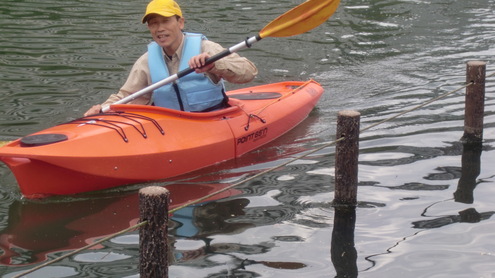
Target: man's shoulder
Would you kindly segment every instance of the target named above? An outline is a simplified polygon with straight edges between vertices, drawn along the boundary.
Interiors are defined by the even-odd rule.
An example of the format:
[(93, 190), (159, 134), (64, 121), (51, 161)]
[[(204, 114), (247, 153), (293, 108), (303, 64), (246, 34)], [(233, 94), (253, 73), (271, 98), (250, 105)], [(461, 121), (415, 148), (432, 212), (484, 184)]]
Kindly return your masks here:
[(134, 63), (134, 68), (138, 67), (140, 68), (147, 67), (148, 63), (148, 52), (146, 52), (140, 56)]
[(137, 60), (136, 63), (141, 62), (147, 62), (148, 58), (148, 53), (147, 51), (141, 55)]
[(210, 40), (202, 40), (202, 48), (204, 52), (219, 52), (223, 50), (224, 48), (219, 44)]

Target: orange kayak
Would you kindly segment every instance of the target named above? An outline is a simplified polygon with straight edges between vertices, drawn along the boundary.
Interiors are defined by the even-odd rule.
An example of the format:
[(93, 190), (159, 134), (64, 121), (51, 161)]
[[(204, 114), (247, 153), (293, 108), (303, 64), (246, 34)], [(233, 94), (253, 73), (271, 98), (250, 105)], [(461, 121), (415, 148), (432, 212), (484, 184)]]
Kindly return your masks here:
[(316, 81), (310, 80), (306, 82), (291, 81), (251, 87), (227, 92), (230, 107), (213, 112), (197, 113), (178, 111), (160, 107), (124, 104), (112, 105), (110, 112), (82, 118), (46, 129), (11, 142), (0, 148), (0, 159), (8, 166), (15, 176), (22, 194), (28, 198), (41, 198), (52, 195), (66, 195), (105, 189), (123, 185), (170, 178), (238, 157), (279, 137), (304, 120), (317, 103), (323, 92), (323, 88)]

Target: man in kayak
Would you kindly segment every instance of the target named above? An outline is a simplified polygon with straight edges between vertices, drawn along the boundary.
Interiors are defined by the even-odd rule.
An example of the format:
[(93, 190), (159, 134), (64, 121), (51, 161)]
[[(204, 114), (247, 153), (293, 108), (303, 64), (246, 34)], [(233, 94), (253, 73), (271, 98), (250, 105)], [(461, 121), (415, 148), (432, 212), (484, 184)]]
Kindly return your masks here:
[(152, 0), (148, 5), (142, 22), (147, 24), (154, 41), (148, 45), (148, 51), (139, 58), (133, 66), (127, 80), (117, 94), (113, 94), (102, 104), (95, 105), (86, 112), (84, 116), (100, 113), (102, 108), (167, 77), (189, 67), (196, 71), (181, 78), (174, 83), (165, 85), (149, 93), (135, 99), (129, 103), (135, 104), (152, 105), (193, 112), (204, 112), (216, 110), (226, 107), (227, 101), (223, 80), (238, 84), (250, 82), (257, 74), (257, 67), (247, 59), (234, 53), (211, 64), (205, 65), (206, 59), (224, 50), (222, 46), (206, 39), (202, 34), (188, 33), (182, 31), (185, 25), (185, 20), (178, 4), (172, 0)]

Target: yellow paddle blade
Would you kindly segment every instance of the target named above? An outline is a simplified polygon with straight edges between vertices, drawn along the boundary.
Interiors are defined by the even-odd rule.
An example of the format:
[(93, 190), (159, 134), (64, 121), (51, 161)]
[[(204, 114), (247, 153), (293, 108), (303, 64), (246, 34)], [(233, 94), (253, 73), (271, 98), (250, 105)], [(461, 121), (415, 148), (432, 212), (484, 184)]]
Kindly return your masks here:
[(0, 141), (0, 147), (1, 147), (11, 142), (9, 141)]
[(275, 19), (267, 25), (258, 33), (261, 38), (270, 37), (285, 37), (292, 36), (304, 33), (318, 26), (327, 20), (336, 10), (341, 0), (308, 0), (285, 13)]

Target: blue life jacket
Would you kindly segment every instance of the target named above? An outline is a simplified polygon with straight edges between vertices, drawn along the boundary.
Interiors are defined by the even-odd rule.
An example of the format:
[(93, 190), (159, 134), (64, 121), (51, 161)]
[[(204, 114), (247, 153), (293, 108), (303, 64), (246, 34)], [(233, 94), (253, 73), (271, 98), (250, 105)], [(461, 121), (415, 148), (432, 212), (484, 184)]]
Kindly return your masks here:
[[(154, 105), (178, 110), (194, 112), (209, 111), (222, 107), (226, 99), (224, 85), (222, 80), (216, 84), (209, 79), (205, 74), (199, 74), (192, 72), (171, 84), (167, 84), (153, 91), (153, 101)], [(148, 44), (148, 64), (151, 76), (151, 81), (155, 83), (169, 76), (170, 76), (161, 47), (155, 42)], [(188, 62), (192, 57), (201, 53), (201, 41), (206, 38), (203, 34), (185, 33), (185, 40), (183, 44), (182, 55), (180, 59), (179, 71), (183, 70), (188, 68)]]

